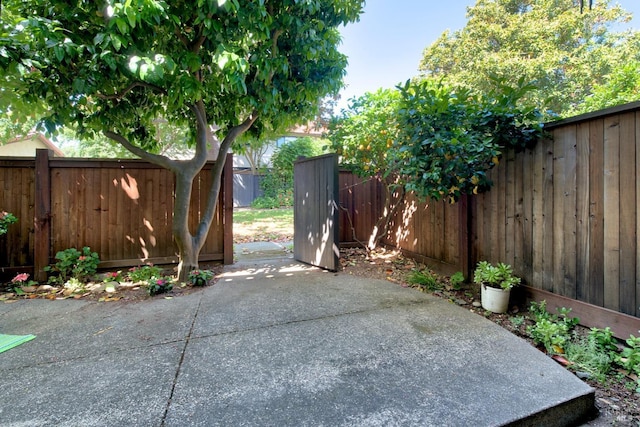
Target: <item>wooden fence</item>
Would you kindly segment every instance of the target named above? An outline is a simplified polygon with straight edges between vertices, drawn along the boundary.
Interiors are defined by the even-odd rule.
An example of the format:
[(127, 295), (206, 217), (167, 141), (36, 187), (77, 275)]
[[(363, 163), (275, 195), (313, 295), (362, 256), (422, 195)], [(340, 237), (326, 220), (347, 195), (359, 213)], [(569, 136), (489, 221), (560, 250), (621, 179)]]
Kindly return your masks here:
[[(42, 268), (52, 262), (56, 253), (67, 248), (88, 246), (99, 254), (101, 261), (100, 268), (136, 266), (146, 262), (159, 263), (171, 263), (177, 260), (171, 229), (174, 195), (174, 178), (171, 172), (158, 166), (137, 160), (99, 160), (50, 158), (47, 150), (39, 150), (35, 159), (0, 158), (0, 209), (13, 213), (20, 221), (9, 227), (9, 232), (0, 238), (0, 265), (5, 277), (16, 272), (32, 272), (37, 277), (42, 278)], [(232, 232), (232, 176), (231, 157), (227, 157), (218, 207), (210, 232), (200, 257), (201, 261), (216, 261), (233, 262)], [(212, 162), (203, 169), (196, 179), (192, 193), (190, 227), (195, 230), (210, 187)]]
[[(395, 220), (388, 243), (446, 273), (458, 270), (470, 277), (474, 264), (481, 260), (509, 263), (524, 280), (527, 297), (538, 300), (546, 299), (551, 309), (557, 306), (571, 307), (575, 315), (598, 327), (610, 326), (622, 334), (638, 334), (640, 310), (640, 213), (640, 102), (548, 124), (549, 138), (540, 141), (533, 149), (518, 153), (511, 151), (505, 152), (500, 164), (489, 173), (495, 186), (487, 193), (462, 199), (458, 204), (451, 206), (441, 202), (418, 203), (410, 198)], [(351, 209), (361, 237), (367, 236), (371, 229), (370, 216), (380, 213), (380, 190), (353, 191), (359, 208)], [(347, 241), (350, 230), (342, 230), (341, 237)], [(341, 197), (341, 204), (350, 205), (351, 199)]]

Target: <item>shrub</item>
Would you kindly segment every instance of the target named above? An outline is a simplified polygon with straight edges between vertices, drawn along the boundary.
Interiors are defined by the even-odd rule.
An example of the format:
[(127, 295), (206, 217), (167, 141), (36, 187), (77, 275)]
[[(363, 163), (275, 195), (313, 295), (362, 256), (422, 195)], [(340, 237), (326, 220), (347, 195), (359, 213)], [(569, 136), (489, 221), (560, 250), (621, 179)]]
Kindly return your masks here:
[(71, 248), (58, 252), (54, 258), (58, 260), (55, 264), (45, 267), (45, 271), (55, 274), (49, 277), (49, 283), (63, 284), (72, 278), (80, 282), (84, 282), (89, 278), (96, 273), (100, 260), (96, 252), (91, 252), (90, 247), (83, 247), (81, 252), (75, 248)]
[(18, 221), (18, 219), (12, 214), (7, 212), (1, 211), (0, 212), (0, 235), (6, 234), (8, 231), (8, 226)]
[(274, 207), (286, 206), (292, 206), (293, 202), (293, 174), (294, 162), (300, 157), (311, 157), (322, 154), (322, 148), (323, 142), (315, 140), (309, 137), (298, 138), (279, 147), (274, 154), (272, 158), (272, 168), (271, 173), (267, 174), (260, 184), (265, 196), (276, 200), (278, 205)]

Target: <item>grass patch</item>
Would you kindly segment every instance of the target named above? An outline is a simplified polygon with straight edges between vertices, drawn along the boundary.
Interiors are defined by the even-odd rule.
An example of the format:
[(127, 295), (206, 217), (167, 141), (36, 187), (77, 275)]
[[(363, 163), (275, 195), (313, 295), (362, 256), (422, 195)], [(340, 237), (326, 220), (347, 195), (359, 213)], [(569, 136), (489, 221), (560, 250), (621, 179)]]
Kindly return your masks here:
[(239, 243), (257, 241), (284, 241), (293, 239), (293, 207), (288, 208), (268, 209), (238, 208), (234, 210), (234, 243)]

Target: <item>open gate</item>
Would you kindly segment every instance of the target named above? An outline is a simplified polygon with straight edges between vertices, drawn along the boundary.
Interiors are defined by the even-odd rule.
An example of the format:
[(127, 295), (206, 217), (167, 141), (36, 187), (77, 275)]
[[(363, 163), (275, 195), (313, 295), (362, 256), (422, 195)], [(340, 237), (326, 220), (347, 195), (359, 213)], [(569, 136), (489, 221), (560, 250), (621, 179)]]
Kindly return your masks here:
[(339, 218), (338, 201), (339, 191), (338, 157), (335, 153), (312, 158), (299, 160), (294, 163), (294, 258), (299, 261), (332, 271), (337, 271), (339, 267), (339, 245), (338, 224)]

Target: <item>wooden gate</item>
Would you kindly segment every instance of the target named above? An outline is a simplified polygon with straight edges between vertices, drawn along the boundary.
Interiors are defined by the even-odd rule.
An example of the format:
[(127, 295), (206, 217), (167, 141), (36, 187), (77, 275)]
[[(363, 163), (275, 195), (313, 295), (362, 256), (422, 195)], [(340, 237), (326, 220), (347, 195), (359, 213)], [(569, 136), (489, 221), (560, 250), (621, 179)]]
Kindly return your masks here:
[(298, 161), (294, 162), (294, 258), (299, 261), (332, 271), (337, 271), (339, 266), (339, 244), (338, 223), (339, 219), (338, 204), (338, 157), (335, 153)]

